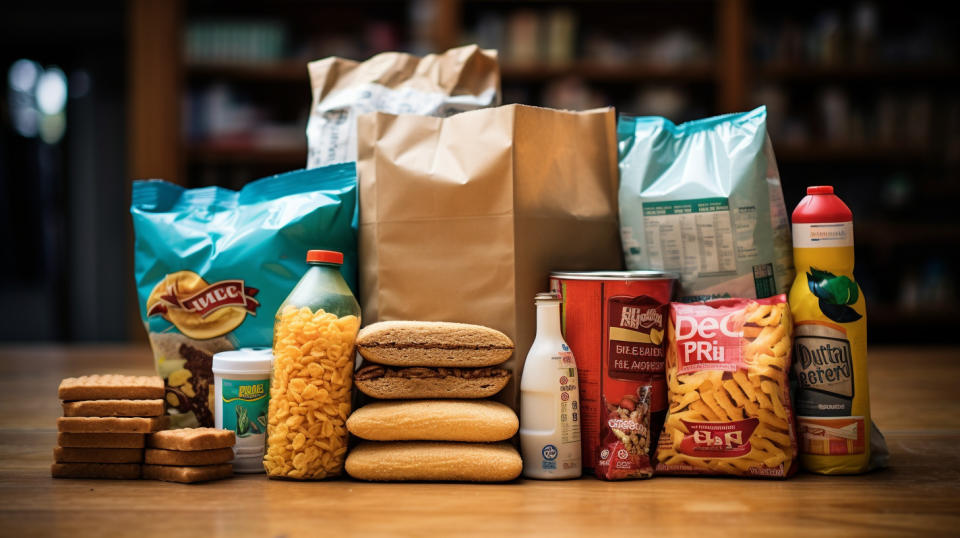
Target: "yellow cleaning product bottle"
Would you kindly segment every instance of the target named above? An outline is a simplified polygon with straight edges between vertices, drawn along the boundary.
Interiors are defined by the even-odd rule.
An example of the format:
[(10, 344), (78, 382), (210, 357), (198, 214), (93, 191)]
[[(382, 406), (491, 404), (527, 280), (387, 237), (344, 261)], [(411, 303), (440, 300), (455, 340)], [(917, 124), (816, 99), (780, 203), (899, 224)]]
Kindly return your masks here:
[(794, 347), (794, 371), (797, 383), (795, 402), (798, 426), (801, 465), (808, 471), (824, 474), (852, 474), (865, 472), (869, 466), (871, 426), (867, 369), (867, 323), (864, 297), (854, 278), (854, 248), (852, 212), (834, 193), (832, 186), (815, 186), (807, 188), (807, 195), (793, 212), (792, 219), (796, 277), (788, 297), (795, 324)]

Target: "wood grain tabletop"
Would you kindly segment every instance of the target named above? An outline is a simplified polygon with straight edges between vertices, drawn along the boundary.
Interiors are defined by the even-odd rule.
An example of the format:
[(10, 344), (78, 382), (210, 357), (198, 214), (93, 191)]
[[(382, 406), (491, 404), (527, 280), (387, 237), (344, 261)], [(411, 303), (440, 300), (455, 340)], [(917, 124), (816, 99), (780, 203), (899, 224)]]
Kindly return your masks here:
[(859, 476), (827, 477), (802, 474), (785, 481), (714, 478), (657, 477), (651, 480), (608, 483), (589, 477), (571, 481), (549, 482), (524, 480), (494, 485), (422, 483), (404, 484), (372, 484), (347, 479), (306, 483), (269, 480), (260, 474), (205, 484), (188, 485), (151, 481), (64, 480), (50, 478), (56, 417), (62, 414), (56, 388), (63, 377), (97, 373), (152, 374), (152, 360), (148, 348), (132, 346), (0, 347), (0, 535), (7, 536), (319, 536), (711, 536), (871, 536), (960, 535), (960, 348), (875, 348), (870, 353), (870, 383), (874, 419), (886, 436), (891, 453), (890, 468)]

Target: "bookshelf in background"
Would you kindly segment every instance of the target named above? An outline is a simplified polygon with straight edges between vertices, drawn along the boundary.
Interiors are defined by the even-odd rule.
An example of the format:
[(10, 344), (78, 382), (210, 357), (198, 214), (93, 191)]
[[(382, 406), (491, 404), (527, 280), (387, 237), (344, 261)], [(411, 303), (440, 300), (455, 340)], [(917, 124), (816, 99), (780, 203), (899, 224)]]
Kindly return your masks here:
[[(308, 2), (283, 0), (266, 4), (249, 0), (232, 3), (229, 16), (222, 16), (220, 3), (211, 1), (135, 0), (130, 23), (137, 33), (132, 65), (165, 65), (159, 70), (136, 69), (130, 106), (150, 121), (132, 121), (131, 169), (140, 177), (161, 175), (190, 186), (214, 184), (237, 187), (254, 178), (300, 167), (306, 162), (305, 126), (310, 99), (307, 61), (332, 55), (362, 59), (388, 49), (424, 54), (471, 42), (500, 49), (504, 101), (577, 109), (614, 104), (620, 112), (663, 115), (678, 121), (766, 105), (788, 208), (798, 203), (807, 184), (834, 183), (857, 215), (858, 275), (871, 298), (872, 327), (891, 327), (906, 315), (917, 321), (937, 318), (915, 314), (923, 306), (940, 313), (955, 310), (957, 268), (950, 253), (960, 247), (955, 212), (949, 205), (960, 192), (960, 104), (954, 90), (958, 77), (957, 39), (931, 3), (925, 7), (888, 2), (787, 4), (725, 0), (690, 0), (682, 2), (434, 0)], [(150, 43), (181, 43), (159, 50)], [(941, 225), (942, 215), (951, 215), (950, 225)]]

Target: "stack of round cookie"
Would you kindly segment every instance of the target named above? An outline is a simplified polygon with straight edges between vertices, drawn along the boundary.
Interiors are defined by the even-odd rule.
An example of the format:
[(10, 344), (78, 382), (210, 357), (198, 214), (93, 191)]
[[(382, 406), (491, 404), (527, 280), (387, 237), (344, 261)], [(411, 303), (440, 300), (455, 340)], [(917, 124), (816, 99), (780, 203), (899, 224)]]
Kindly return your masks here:
[(357, 338), (357, 349), (367, 362), (355, 375), (355, 385), (363, 394), (382, 400), (357, 409), (347, 420), (348, 431), (364, 440), (349, 452), (345, 465), (346, 471), (355, 478), (367, 480), (442, 480), (492, 482), (513, 480), (523, 469), (520, 456), (509, 441), (517, 431), (519, 423), (514, 411), (501, 403), (481, 399), (493, 396), (505, 387), (512, 374), (501, 366), (513, 353), (513, 342), (501, 332), (483, 326), (440, 322), (391, 321), (373, 324), (361, 330)]

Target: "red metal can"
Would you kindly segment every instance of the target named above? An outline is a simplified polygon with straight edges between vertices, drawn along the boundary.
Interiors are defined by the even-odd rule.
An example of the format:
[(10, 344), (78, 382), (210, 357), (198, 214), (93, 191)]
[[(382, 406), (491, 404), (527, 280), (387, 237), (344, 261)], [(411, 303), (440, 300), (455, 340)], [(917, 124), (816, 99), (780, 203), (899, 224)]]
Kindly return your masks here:
[(561, 328), (577, 362), (580, 386), (582, 461), (584, 469), (593, 469), (599, 477), (609, 479), (640, 478), (649, 476), (651, 447), (655, 447), (667, 411), (667, 396), (665, 374), (666, 335), (670, 302), (677, 274), (652, 271), (611, 271), (607, 272), (553, 272), (550, 277), (550, 289), (561, 294)]

